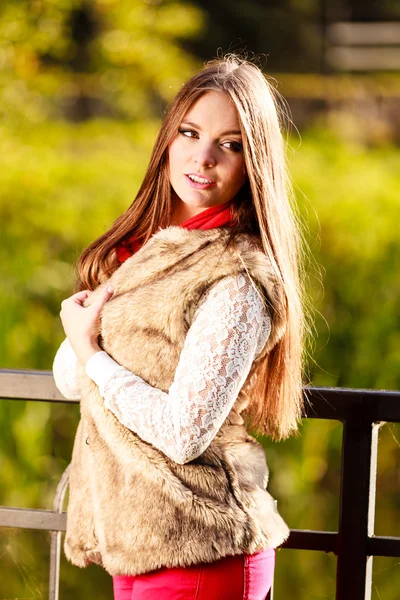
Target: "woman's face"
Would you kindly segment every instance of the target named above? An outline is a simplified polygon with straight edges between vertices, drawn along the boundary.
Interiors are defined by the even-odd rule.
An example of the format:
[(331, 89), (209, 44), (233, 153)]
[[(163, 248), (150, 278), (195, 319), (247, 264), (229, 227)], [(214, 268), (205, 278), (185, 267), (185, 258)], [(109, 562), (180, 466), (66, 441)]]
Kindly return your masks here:
[(247, 179), (243, 154), (239, 118), (235, 107), (229, 96), (225, 93), (210, 91), (201, 96), (191, 107), (184, 116), (177, 134), (169, 146), (169, 172), (170, 182), (173, 189), (173, 202), (180, 204), (181, 211), (190, 217), (209, 207), (223, 204), (234, 198)]

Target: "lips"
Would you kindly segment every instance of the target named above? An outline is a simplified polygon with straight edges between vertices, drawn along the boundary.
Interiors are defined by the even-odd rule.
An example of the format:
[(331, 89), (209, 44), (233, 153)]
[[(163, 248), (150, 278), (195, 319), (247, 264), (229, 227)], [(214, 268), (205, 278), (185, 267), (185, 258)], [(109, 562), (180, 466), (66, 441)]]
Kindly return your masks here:
[(215, 183), (215, 181), (209, 178), (204, 176), (197, 173), (188, 173), (187, 175), (193, 182), (193, 179), (196, 183), (207, 184)]
[(215, 181), (208, 178), (197, 173), (188, 173), (190, 174), (185, 174), (185, 178), (190, 187), (193, 187), (197, 189), (207, 189), (216, 185)]

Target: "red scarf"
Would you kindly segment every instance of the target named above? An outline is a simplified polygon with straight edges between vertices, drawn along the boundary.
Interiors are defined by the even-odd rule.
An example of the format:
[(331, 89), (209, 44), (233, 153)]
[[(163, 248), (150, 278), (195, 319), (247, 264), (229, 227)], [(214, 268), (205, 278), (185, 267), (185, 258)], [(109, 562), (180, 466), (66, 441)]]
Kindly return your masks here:
[[(232, 225), (233, 216), (232, 205), (232, 200), (224, 204), (211, 207), (188, 219), (178, 226), (191, 230), (192, 229), (207, 230), (213, 228)], [(116, 251), (119, 262), (122, 263), (135, 253), (141, 246), (140, 242), (136, 239), (132, 237), (122, 242), (116, 247)]]

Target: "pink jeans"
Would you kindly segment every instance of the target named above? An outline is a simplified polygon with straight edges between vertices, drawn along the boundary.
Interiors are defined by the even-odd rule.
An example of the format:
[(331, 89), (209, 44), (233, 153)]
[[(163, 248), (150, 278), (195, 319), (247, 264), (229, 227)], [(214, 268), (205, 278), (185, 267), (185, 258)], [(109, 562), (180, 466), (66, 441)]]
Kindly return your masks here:
[(264, 600), (272, 585), (275, 561), (275, 549), (267, 549), (251, 555), (238, 555), (225, 557), (213, 563), (203, 563), (183, 568), (163, 568), (144, 574), (136, 576), (113, 576), (114, 600)]

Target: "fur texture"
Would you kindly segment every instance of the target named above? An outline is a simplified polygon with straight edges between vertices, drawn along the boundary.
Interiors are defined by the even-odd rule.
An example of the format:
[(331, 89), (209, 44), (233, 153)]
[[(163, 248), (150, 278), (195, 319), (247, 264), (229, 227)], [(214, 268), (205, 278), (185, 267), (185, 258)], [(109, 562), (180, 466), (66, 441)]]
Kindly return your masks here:
[[(195, 563), (215, 561), (227, 555), (255, 552), (264, 548), (279, 546), (289, 535), (288, 527), (276, 510), (273, 499), (267, 491), (268, 471), (262, 446), (246, 432), (240, 413), (247, 405), (247, 394), (241, 392), (225, 422), (205, 452), (198, 458), (184, 465), (177, 464), (122, 425), (105, 406), (96, 385), (81, 372), (81, 417), (76, 436), (70, 470), (70, 494), (67, 518), (67, 530), (64, 548), (67, 558), (77, 566), (83, 567), (92, 562), (100, 564), (112, 575), (135, 575), (163, 567), (187, 566)], [(103, 348), (118, 362), (154, 386), (167, 391), (172, 382), (182, 347), (200, 297), (214, 283), (225, 276), (247, 271), (268, 305), (272, 319), (272, 329), (263, 356), (275, 345), (284, 332), (284, 297), (267, 258), (259, 249), (257, 238), (249, 235), (240, 235), (233, 246), (226, 247), (228, 231), (222, 228), (205, 231), (169, 227), (155, 234), (145, 246), (123, 264), (109, 279), (115, 290), (112, 299), (105, 304), (102, 315), (101, 336)]]

